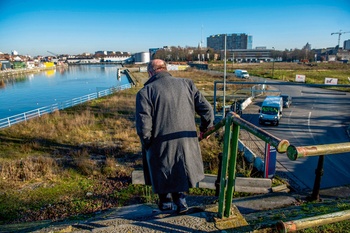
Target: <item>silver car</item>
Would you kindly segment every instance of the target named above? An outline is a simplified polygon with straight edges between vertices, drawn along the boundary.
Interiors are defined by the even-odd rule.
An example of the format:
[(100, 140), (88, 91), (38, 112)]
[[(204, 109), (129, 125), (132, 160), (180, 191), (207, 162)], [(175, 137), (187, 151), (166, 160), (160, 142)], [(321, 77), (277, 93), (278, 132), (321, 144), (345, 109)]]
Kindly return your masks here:
[(286, 94), (281, 94), (280, 96), (282, 97), (283, 101), (283, 107), (288, 108), (289, 108), (292, 103), (292, 97)]

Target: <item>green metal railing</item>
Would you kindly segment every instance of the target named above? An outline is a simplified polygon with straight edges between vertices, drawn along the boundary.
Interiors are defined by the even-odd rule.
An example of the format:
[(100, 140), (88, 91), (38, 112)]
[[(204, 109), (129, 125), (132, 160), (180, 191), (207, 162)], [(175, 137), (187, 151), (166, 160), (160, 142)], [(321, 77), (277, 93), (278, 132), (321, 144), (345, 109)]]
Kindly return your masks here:
[(316, 174), (314, 184), (313, 191), (310, 197), (308, 197), (310, 201), (315, 201), (320, 199), (319, 195), (321, 182), (321, 178), (323, 175), (324, 156), (334, 154), (345, 153), (350, 152), (350, 143), (334, 143), (336, 144), (316, 145), (296, 147), (291, 144), (287, 149), (287, 155), (289, 159), (294, 161), (299, 158), (303, 158), (311, 156), (319, 156), (318, 163), (315, 173)]
[(274, 146), (279, 153), (287, 153), (290, 160), (296, 160), (297, 158), (301, 158), (309, 156), (320, 156), (318, 166), (316, 170), (316, 176), (313, 193), (311, 197), (312, 200), (319, 200), (319, 193), (321, 177), (323, 173), (323, 167), (324, 155), (326, 154), (330, 155), (339, 153), (350, 152), (350, 143), (342, 143), (336, 144), (320, 145), (301, 147), (297, 147), (290, 145), (289, 141), (280, 139), (274, 136), (245, 120), (240, 118), (240, 116), (233, 112), (229, 112), (225, 117), (212, 128), (203, 134), (204, 139), (214, 132), (218, 131), (220, 128), (224, 127), (224, 140), (220, 178), (220, 188), (218, 204), (218, 218), (229, 218), (231, 213), (232, 200), (235, 184), (236, 162), (237, 160), (239, 132), (241, 127), (271, 145)]
[(242, 128), (253, 134), (261, 139), (266, 142), (275, 147), (278, 152), (285, 153), (290, 143), (286, 140), (282, 140), (257, 127), (249, 122), (244, 120), (240, 118), (240, 116), (233, 112), (229, 112), (226, 117), (219, 122), (211, 129), (204, 133), (203, 138), (205, 138), (211, 134), (224, 126), (225, 128), (224, 139), (224, 143), (222, 157), (222, 162), (220, 178), (220, 187), (218, 207), (218, 217), (221, 218), (225, 217), (229, 217), (231, 212), (231, 206), (235, 183), (235, 172), (238, 149), (239, 130)]

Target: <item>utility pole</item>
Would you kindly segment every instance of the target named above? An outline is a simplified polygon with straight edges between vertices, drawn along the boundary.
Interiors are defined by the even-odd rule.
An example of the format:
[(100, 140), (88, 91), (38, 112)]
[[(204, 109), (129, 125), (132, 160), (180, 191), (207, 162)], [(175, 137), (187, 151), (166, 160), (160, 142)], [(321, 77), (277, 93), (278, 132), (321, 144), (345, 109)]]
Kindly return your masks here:
[(227, 47), (226, 49), (227, 43), (227, 34), (225, 34), (224, 41), (224, 79), (223, 96), (223, 118), (225, 118), (226, 109), (225, 108), (225, 103), (226, 99), (225, 101), (226, 95), (226, 53)]
[(341, 35), (346, 33), (350, 33), (350, 31), (342, 32), (342, 30), (341, 30), (338, 32), (331, 33), (331, 35), (338, 34), (338, 50), (340, 47), (339, 48), (340, 45), (340, 39)]
[(203, 24), (201, 27), (201, 44), (200, 42), (201, 46), (200, 45), (201, 49), (203, 45)]
[(275, 49), (276, 48), (272, 47), (273, 51), (272, 57), (273, 61), (272, 72), (272, 78), (274, 78), (274, 70), (275, 56)]

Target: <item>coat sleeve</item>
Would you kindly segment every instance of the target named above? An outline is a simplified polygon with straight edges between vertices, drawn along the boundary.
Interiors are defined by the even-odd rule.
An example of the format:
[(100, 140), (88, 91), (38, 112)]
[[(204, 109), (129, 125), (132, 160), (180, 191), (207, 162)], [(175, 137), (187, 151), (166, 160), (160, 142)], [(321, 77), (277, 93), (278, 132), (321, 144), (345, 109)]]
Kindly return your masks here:
[(201, 122), (200, 126), (199, 128), (201, 132), (205, 132), (209, 127), (213, 126), (214, 118), (214, 114), (213, 109), (209, 102), (206, 99), (196, 87), (192, 82), (193, 87), (195, 103), (195, 109), (196, 113), (200, 116)]
[(146, 149), (148, 149), (150, 145), (152, 138), (152, 105), (148, 98), (143, 94), (145, 93), (138, 92), (136, 96), (136, 130), (138, 135), (139, 135), (142, 146)]

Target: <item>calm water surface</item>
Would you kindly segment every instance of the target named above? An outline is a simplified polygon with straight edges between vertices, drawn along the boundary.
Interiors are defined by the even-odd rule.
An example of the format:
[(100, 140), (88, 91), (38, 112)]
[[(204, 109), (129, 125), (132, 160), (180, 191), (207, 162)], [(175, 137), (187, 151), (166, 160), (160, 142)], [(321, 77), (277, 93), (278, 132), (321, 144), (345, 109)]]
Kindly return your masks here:
[(128, 83), (128, 80), (124, 74), (119, 81), (117, 77), (117, 69), (121, 67), (117, 65), (81, 65), (79, 66), (71, 66), (65, 69), (57, 69), (28, 75), (18, 80), (6, 80), (4, 85), (0, 86), (0, 119), (4, 118), (45, 106), (66, 101), (75, 98), (90, 94), (110, 88), (120, 86)]

